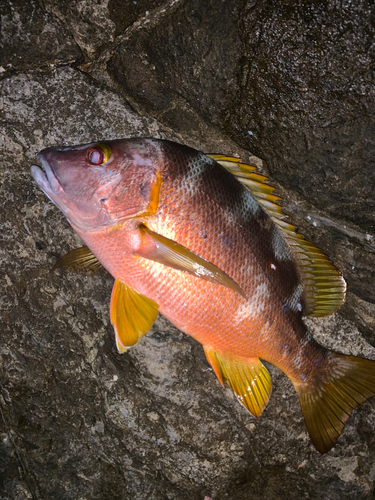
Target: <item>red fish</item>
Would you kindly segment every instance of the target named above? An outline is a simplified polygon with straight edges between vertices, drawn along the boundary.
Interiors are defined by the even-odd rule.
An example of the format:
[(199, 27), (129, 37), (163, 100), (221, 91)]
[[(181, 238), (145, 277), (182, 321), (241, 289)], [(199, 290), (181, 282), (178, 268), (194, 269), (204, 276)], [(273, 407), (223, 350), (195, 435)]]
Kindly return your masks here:
[(264, 182), (266, 178), (254, 173), (254, 168), (243, 164), (238, 159), (215, 155), (207, 156), (191, 148), (167, 141), (150, 139), (125, 139), (70, 147), (44, 149), (38, 156), (43, 168), (31, 166), (32, 175), (44, 192), (63, 212), (86, 246), (65, 256), (57, 266), (67, 267), (72, 264), (94, 265), (99, 261), (115, 278), (111, 301), (111, 320), (115, 330), (118, 350), (122, 352), (136, 343), (150, 329), (159, 311), (180, 329), (202, 343), (207, 358), (220, 382), (229, 384), (242, 404), (255, 416), (260, 416), (268, 402), (271, 391), (271, 378), (261, 359), (274, 364), (290, 378), (297, 392), (310, 437), (319, 452), (327, 452), (335, 443), (354, 408), (375, 394), (375, 361), (345, 355), (325, 349), (314, 340), (302, 321), (302, 315), (324, 316), (338, 310), (344, 299), (346, 283), (331, 263), (314, 245), (308, 242), (287, 223), (271, 187)]

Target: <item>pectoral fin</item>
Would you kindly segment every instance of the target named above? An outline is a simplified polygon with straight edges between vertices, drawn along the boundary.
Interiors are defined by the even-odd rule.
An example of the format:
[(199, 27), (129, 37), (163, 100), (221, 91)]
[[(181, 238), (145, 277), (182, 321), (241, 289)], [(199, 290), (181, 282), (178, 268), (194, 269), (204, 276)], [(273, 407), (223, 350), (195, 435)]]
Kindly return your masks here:
[(272, 388), (271, 376), (266, 368), (258, 358), (240, 359), (230, 359), (216, 353), (207, 347), (204, 346), (206, 357), (222, 385), (226, 382), (233, 390), (241, 404), (255, 417), (259, 417), (268, 403)]
[(57, 261), (50, 271), (53, 271), (59, 268), (68, 269), (72, 269), (76, 271), (94, 271), (100, 268), (101, 264), (89, 249), (88, 247), (84, 246), (75, 249), (69, 252)]
[(202, 258), (187, 248), (174, 241), (154, 232), (142, 224), (139, 228), (143, 234), (144, 246), (134, 254), (142, 257), (165, 265), (177, 270), (182, 271), (205, 280), (231, 289), (243, 296), (245, 296), (244, 292), (234, 280), (216, 266), (208, 261)]
[(125, 351), (138, 342), (138, 340), (148, 332), (152, 326), (158, 314), (158, 305), (152, 300), (137, 292), (120, 281), (115, 280), (111, 298), (110, 314), (111, 322), (115, 330), (117, 350), (121, 353)]

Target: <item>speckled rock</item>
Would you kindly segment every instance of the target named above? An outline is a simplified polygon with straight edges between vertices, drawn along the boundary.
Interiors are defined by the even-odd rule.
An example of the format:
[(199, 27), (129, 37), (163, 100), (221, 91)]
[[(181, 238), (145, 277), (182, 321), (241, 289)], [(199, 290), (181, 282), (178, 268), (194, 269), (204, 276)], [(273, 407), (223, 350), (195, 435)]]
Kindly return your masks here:
[(1, 49), (0, 64), (2, 73), (28, 68), (37, 68), (50, 65), (71, 63), (84, 60), (80, 48), (75, 43), (72, 35), (67, 32), (63, 24), (56, 18), (45, 11), (37, 0), (31, 0), (27, 2), (20, 0), (14, 0), (10, 2), (4, 1), (0, 2), (1, 28)]
[[(3, 2), (3, 45), (6, 49), (0, 85), (0, 279), (0, 310), (2, 329), (0, 340), (0, 500), (118, 500), (204, 500), (295, 499), (364, 500), (374, 496), (375, 460), (375, 400), (369, 401), (355, 411), (336, 447), (326, 456), (319, 455), (309, 441), (296, 395), (288, 378), (270, 365), (274, 388), (269, 405), (260, 420), (253, 418), (240, 406), (229, 389), (221, 387), (206, 362), (201, 346), (159, 317), (149, 334), (124, 356), (117, 353), (109, 317), (109, 301), (113, 280), (108, 274), (84, 275), (49, 270), (58, 257), (81, 243), (62, 215), (37, 187), (28, 170), (38, 151), (47, 146), (132, 136), (152, 136), (177, 140), (208, 152), (236, 154), (277, 175), (288, 212), (310, 238), (321, 244), (344, 272), (349, 284), (348, 302), (343, 311), (323, 320), (307, 320), (309, 328), (322, 344), (341, 351), (375, 359), (375, 350), (365, 342), (358, 328), (374, 341), (373, 276), (373, 238), (365, 219), (353, 217), (358, 185), (352, 180), (352, 212), (338, 214), (319, 197), (319, 202), (304, 188), (290, 183), (290, 171), (283, 178), (281, 165), (290, 161), (290, 143), (285, 144), (285, 157), (279, 147), (273, 164), (265, 154), (266, 166), (237, 144), (267, 151), (266, 120), (256, 145), (239, 138), (227, 114), (238, 90), (235, 75), (241, 61), (238, 57), (246, 30), (236, 32), (236, 26), (248, 26), (252, 11), (239, 2), (229, 9), (230, 2), (195, 3), (190, 1), (140, 2), (127, 5), (126, 17), (116, 1), (45, 2)], [(122, 85), (114, 70), (121, 50), (124, 57), (145, 60), (134, 68), (157, 68), (157, 78), (151, 79), (149, 87)], [(170, 68), (162, 79), (161, 54), (167, 62), (180, 61), (175, 71), (186, 79), (179, 93)], [(168, 107), (150, 104), (162, 88)], [(191, 33), (191, 46), (179, 34), (183, 26)], [(157, 46), (167, 32), (170, 40), (157, 55)], [(304, 177), (306, 162), (301, 168), (295, 163), (295, 174)], [(347, 201), (349, 192), (341, 182), (337, 187)], [(254, 112), (261, 113), (261, 102), (254, 100)], [(146, 50), (147, 32), (154, 45)], [(271, 130), (278, 131), (278, 125), (272, 121)], [(291, 19), (302, 14), (291, 10)], [(200, 63), (192, 66), (191, 54)], [(304, 120), (297, 123), (302, 135)], [(233, 58), (225, 68), (225, 56)], [(205, 64), (211, 69), (202, 77)], [(221, 75), (215, 80), (215, 66)], [(226, 85), (234, 87), (227, 95)], [(204, 102), (197, 99), (203, 91)], [(319, 141), (312, 146), (319, 151)]]

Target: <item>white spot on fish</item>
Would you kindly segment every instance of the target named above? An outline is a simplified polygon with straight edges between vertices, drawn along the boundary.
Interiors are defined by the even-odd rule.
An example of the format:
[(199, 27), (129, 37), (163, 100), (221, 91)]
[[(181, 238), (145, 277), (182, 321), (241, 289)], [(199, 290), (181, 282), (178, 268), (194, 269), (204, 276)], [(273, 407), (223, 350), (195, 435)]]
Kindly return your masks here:
[(289, 249), (279, 231), (276, 227), (274, 227), (272, 237), (272, 248), (275, 256), (278, 261), (283, 261), (290, 260), (291, 258), (291, 254)]
[(251, 194), (247, 189), (243, 189), (241, 196), (237, 199), (235, 204), (229, 208), (223, 213), (226, 223), (230, 224), (237, 223), (241, 220), (241, 223), (251, 223), (261, 209), (259, 203), (255, 200)]
[[(294, 368), (298, 370), (302, 369), (305, 358), (304, 352), (304, 348), (312, 341), (312, 337), (309, 331), (306, 331), (304, 337), (301, 338), (299, 344), (300, 342), (300, 347), (301, 348), (296, 351), (298, 353), (294, 359), (292, 360)], [(305, 375), (301, 375), (300, 377), (302, 381), (303, 380), (305, 379)]]
[(303, 351), (299, 350), (297, 355), (293, 360), (293, 364), (295, 369), (299, 370), (302, 368), (303, 360), (302, 352)]
[(276, 270), (277, 269), (275, 265), (272, 263), (270, 265), (271, 269)]
[(244, 321), (248, 318), (255, 315), (261, 314), (264, 310), (266, 306), (270, 293), (267, 283), (263, 283), (258, 285), (255, 290), (251, 297), (250, 302), (248, 302), (239, 306), (234, 316), (234, 321), (238, 323)]
[(236, 204), (233, 210), (237, 217), (247, 222), (251, 222), (261, 209), (259, 203), (255, 200), (250, 192), (246, 189), (244, 189), (241, 195), (238, 199)]
[(300, 341), (300, 345), (301, 349), (304, 349), (307, 345), (309, 343), (312, 341), (312, 337), (309, 331), (306, 331), (304, 336)]
[(256, 215), (260, 209), (261, 209), (259, 204), (253, 197), (250, 192), (246, 189), (243, 192), (241, 205), (245, 216), (249, 214)]
[(189, 167), (180, 182), (179, 191), (185, 194), (189, 197), (192, 197), (201, 190), (203, 181), (202, 178), (204, 172), (211, 167), (211, 163), (207, 162), (207, 158), (204, 154), (200, 154), (195, 157), (190, 159), (189, 163)]
[(301, 295), (302, 297), (303, 288), (301, 284), (297, 285), (299, 286), (296, 286), (291, 296), (286, 302), (286, 303), (290, 308), (293, 312), (301, 311), (302, 310), (302, 306), (300, 301)]

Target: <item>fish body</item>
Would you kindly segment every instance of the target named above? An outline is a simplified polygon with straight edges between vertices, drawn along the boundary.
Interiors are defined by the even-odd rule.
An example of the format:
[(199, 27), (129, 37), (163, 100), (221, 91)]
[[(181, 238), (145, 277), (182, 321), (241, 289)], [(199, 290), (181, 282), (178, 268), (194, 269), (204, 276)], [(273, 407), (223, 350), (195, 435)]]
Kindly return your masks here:
[[(163, 163), (160, 170), (163, 182), (159, 197), (159, 210), (153, 215), (129, 220), (108, 231), (77, 231), (81, 238), (113, 276), (157, 303), (161, 313), (181, 330), (195, 338), (198, 342), (213, 348), (215, 352), (245, 357), (259, 357), (271, 362), (287, 373), (292, 370), (293, 360), (298, 356), (288, 355), (283, 362), (280, 355), (287, 344), (291, 350), (299, 350), (306, 331), (298, 306), (301, 295), (297, 271), (290, 251), (283, 239), (274, 236), (277, 229), (266, 212), (253, 199), (250, 193), (228, 172), (200, 153), (178, 146), (162, 143), (163, 154), (176, 160)], [(228, 288), (220, 286), (149, 260), (133, 256), (142, 242), (138, 232), (139, 222), (145, 222), (151, 230), (183, 245), (221, 269), (245, 291), (246, 298)], [(221, 185), (226, 185), (228, 189), (220, 191)]]
[[(270, 375), (260, 360), (268, 361), (279, 368), (289, 377), (297, 391), (309, 433), (316, 448), (324, 453), (334, 445), (354, 407), (375, 394), (375, 362), (332, 352), (317, 344), (302, 321), (302, 315), (321, 311), (321, 315), (331, 313), (342, 303), (345, 291), (344, 281), (322, 253), (294, 232), (294, 228), (284, 223), (273, 203), (276, 199), (258, 177), (245, 169), (237, 177), (226, 168), (233, 161), (215, 159), (193, 149), (167, 141), (148, 139), (126, 139), (68, 148), (47, 148), (38, 156), (46, 172), (33, 165), (32, 174), (44, 191), (64, 213), (87, 247), (116, 280), (111, 300), (111, 319), (115, 329), (118, 349), (122, 351), (134, 344), (150, 327), (158, 310), (176, 326), (203, 345), (207, 358), (221, 383), (228, 382), (243, 405), (256, 416), (260, 415), (267, 404), (271, 390)], [(242, 176), (252, 184), (254, 193), (238, 180)]]

